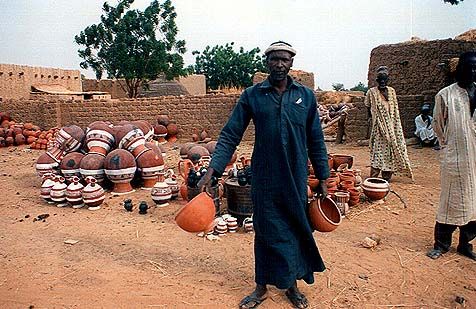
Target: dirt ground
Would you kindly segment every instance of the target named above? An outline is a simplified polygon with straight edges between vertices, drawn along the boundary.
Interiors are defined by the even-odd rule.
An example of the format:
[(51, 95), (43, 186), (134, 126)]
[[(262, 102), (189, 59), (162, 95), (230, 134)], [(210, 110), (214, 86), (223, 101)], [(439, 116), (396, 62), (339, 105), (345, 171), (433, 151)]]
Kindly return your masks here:
[[(221, 241), (212, 242), (180, 230), (174, 222), (174, 215), (184, 203), (180, 200), (172, 203), (169, 207), (151, 209), (147, 215), (138, 215), (137, 208), (130, 214), (122, 208), (123, 197), (112, 197), (108, 194), (102, 208), (96, 212), (85, 209), (60, 208), (44, 203), (39, 196), (40, 179), (35, 175), (34, 163), (40, 152), (19, 147), (0, 150), (0, 308), (235, 308), (242, 297), (251, 291), (254, 283), (253, 235), (241, 233), (224, 236)], [(300, 282), (299, 286), (308, 297), (311, 308), (442, 308), (476, 308), (476, 263), (455, 253), (455, 248), (438, 260), (431, 260), (424, 255), (431, 246), (435, 214), (439, 193), (439, 175), (438, 152), (431, 149), (418, 150), (409, 147), (409, 154), (414, 167), (415, 183), (396, 177), (390, 186), (408, 202), (407, 210), (395, 195), (389, 195), (384, 204), (365, 203), (351, 209), (351, 213), (334, 232), (326, 234), (315, 232), (315, 238), (328, 269), (323, 273), (315, 273), (316, 283), (310, 286)], [(368, 147), (340, 146), (328, 144), (329, 152), (353, 154), (355, 166), (362, 169), (365, 177), (368, 172)], [(271, 288), (269, 297), (260, 308), (292, 308), (282, 291)], [(373, 250), (361, 246), (362, 239), (372, 234), (380, 236), (383, 242)], [(148, 191), (139, 190), (127, 197), (132, 199), (136, 207), (142, 199), (153, 205)], [(168, 162), (173, 167), (178, 160), (178, 150), (171, 150)], [(50, 214), (44, 221), (33, 221), (39, 214)], [(65, 244), (67, 239), (79, 240), (75, 245)], [(457, 296), (464, 297), (463, 305), (458, 304), (455, 300)], [(240, 150), (245, 152), (251, 147), (244, 145)], [(458, 233), (454, 234), (454, 247), (457, 242)]]

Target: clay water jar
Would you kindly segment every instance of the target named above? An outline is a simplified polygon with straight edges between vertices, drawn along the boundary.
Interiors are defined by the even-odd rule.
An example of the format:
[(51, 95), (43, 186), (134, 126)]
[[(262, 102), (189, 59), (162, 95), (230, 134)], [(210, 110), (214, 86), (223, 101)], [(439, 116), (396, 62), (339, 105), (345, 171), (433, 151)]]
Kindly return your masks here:
[(154, 129), (153, 127), (148, 121), (144, 120), (137, 120), (135, 121), (131, 121), (131, 125), (132, 124), (138, 127), (142, 132), (146, 141), (151, 141), (154, 133)]
[(129, 152), (123, 149), (117, 149), (112, 151), (108, 154), (104, 160), (104, 169), (107, 176), (114, 184), (112, 194), (119, 195), (130, 193), (134, 191), (130, 183), (134, 176), (136, 169), (136, 164), (134, 156)]
[(347, 190), (353, 188), (354, 188), (354, 182), (349, 180), (344, 180), (339, 183), (340, 188), (343, 190)]
[(389, 184), (386, 180), (379, 178), (367, 178), (362, 184), (361, 186), (363, 190), (363, 192), (367, 197), (369, 200), (374, 201), (380, 200), (384, 198), (390, 192), (390, 188)]
[(348, 166), (348, 168), (351, 168), (353, 164), (353, 156), (341, 154), (332, 154), (333, 160), (333, 168), (336, 170), (341, 165), (346, 163)]
[(212, 154), (214, 153), (217, 142), (218, 141), (211, 141), (207, 143), (204, 146), (209, 152), (210, 155), (214, 155)]
[(192, 161), (195, 164), (199, 162), (202, 157), (210, 157), (210, 153), (209, 152), (205, 147), (198, 145), (196, 145), (189, 149), (188, 153), (187, 154), (188, 159)]
[(71, 126), (66, 126), (62, 128), (58, 133), (55, 139), (55, 143), (57, 147), (64, 151), (68, 152), (72, 152), (78, 150), (81, 146), (83, 140), (85, 136), (83, 129), (76, 125), (69, 125)]
[(63, 158), (60, 164), (60, 169), (67, 182), (71, 182), (73, 177), (75, 176), (79, 178), (81, 176), (80, 171), (80, 163), (84, 156), (84, 155), (78, 152), (73, 152), (66, 154)]
[(104, 166), (105, 155), (94, 153), (90, 153), (85, 155), (80, 162), (80, 173), (85, 180), (87, 176), (91, 176), (95, 178), (100, 185), (104, 180), (105, 175)]
[(113, 128), (108, 125), (102, 121), (97, 121), (88, 125), (86, 134), (85, 143), (89, 149), (89, 153), (95, 153), (105, 155), (115, 146), (115, 141), (114, 132)]
[(318, 199), (312, 200), (309, 206), (309, 216), (312, 228), (320, 232), (330, 232), (336, 229), (340, 224), (342, 220), (340, 212), (335, 202), (330, 198), (327, 197), (322, 200)]
[(155, 151), (149, 148), (136, 158), (136, 163), (139, 171), (143, 180), (143, 184), (142, 189), (147, 189), (149, 190), (153, 188), (157, 182), (159, 178), (159, 174), (164, 171), (164, 161), (161, 153), (159, 154)]
[(353, 172), (351, 171), (347, 171), (340, 173), (339, 177), (341, 181), (351, 181), (354, 185), (355, 183), (355, 176)]
[(212, 197), (206, 192), (202, 192), (196, 196), (180, 209), (176, 215), (175, 220), (178, 226), (184, 230), (188, 232), (194, 233), (211, 231), (214, 227), (215, 207)]

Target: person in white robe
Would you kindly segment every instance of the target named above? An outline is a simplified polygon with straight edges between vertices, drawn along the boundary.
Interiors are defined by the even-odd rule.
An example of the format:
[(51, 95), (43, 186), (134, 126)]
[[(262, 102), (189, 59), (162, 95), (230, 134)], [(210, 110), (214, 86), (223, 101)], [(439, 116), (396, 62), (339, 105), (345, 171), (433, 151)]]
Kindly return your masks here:
[(426, 254), (434, 260), (450, 250), (453, 232), (459, 227), (459, 243), (457, 247), (457, 252), (476, 261), (476, 255), (470, 242), (476, 237), (476, 98), (476, 51), (464, 53), (460, 56), (456, 71), (456, 83), (444, 88), (436, 95), (435, 100), (433, 127), (440, 143), (441, 149), (441, 164), (440, 168), (441, 178), (441, 190), (439, 207), (437, 213), (434, 234), (435, 241), (433, 249)]
[(421, 113), (415, 118), (415, 125), (416, 129), (414, 133), (418, 139), (421, 147), (426, 146), (434, 146), (437, 139), (432, 126), (432, 122), (433, 118), (430, 115), (430, 104), (424, 104), (421, 109)]

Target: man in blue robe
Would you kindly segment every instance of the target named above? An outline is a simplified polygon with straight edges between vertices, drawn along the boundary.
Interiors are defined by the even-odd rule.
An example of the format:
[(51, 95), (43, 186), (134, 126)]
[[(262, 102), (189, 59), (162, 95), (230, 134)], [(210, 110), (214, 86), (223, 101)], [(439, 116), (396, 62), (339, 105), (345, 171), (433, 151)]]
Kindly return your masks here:
[(255, 308), (267, 297), (267, 285), (273, 285), (280, 289), (286, 289), (286, 295), (296, 308), (305, 308), (309, 305), (306, 298), (297, 288), (297, 280), (303, 279), (308, 285), (314, 282), (313, 272), (322, 272), (325, 268), (312, 234), (313, 231), (307, 217), (307, 162), (309, 157), (316, 176), (321, 182), (317, 193), (324, 197), (327, 192), (325, 181), (329, 175), (327, 152), (318, 113), (316, 100), (313, 91), (294, 81), (288, 74), (296, 52), (289, 44), (280, 41), (272, 44), (265, 52), (269, 75), (265, 81), (248, 88), (243, 92), (228, 121), (221, 132), (207, 173), (199, 186), (210, 186), (212, 176), (220, 176), (233, 154), (251, 119), (255, 126), (255, 141), (251, 164), (252, 172), (252, 180), (251, 193), (254, 207), (253, 220), (255, 232), (255, 290), (240, 302), (239, 308)]

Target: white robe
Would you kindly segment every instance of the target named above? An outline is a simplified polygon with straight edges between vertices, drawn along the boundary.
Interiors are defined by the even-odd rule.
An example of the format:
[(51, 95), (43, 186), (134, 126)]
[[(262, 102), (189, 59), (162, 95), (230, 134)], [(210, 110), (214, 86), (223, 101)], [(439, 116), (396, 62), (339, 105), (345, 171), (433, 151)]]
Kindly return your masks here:
[(436, 95), (435, 100), (433, 127), (442, 147), (441, 154), (441, 165), (440, 169), (441, 177), (441, 186), (440, 203), (436, 219), (440, 223), (456, 225), (460, 226), (476, 220), (476, 111), (471, 118), (469, 98), (466, 90), (460, 87), (455, 83), (443, 89)]
[[(432, 118), (431, 116), (428, 116), (427, 121), (423, 120), (421, 113), (420, 115), (419, 115), (415, 118), (415, 122), (416, 128), (415, 135), (421, 139), (423, 141), (432, 141), (435, 137), (434, 131), (431, 124)], [(430, 123), (429, 127), (428, 123)]]

